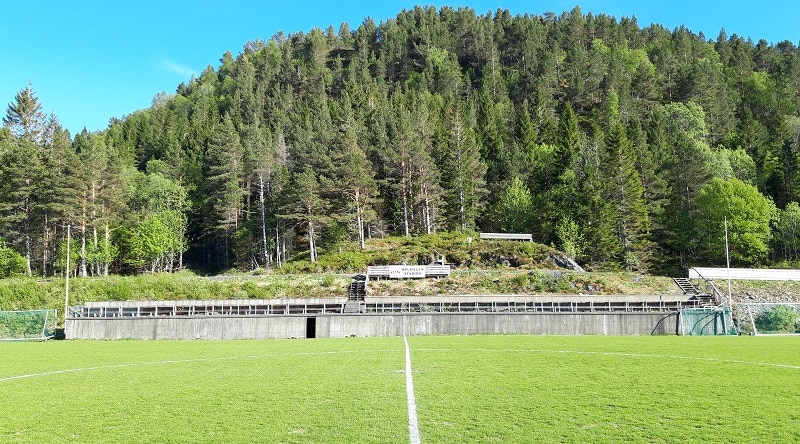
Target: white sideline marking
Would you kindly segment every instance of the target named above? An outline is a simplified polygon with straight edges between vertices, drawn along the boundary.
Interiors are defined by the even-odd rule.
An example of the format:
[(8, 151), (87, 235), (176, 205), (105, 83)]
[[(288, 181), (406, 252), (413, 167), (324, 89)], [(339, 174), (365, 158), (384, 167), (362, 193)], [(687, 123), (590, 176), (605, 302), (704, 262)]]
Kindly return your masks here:
[(395, 353), (397, 350), (369, 350), (347, 351), (315, 352), (283, 353), (279, 353), (260, 355), (254, 355), (234, 356), (211, 358), (202, 358), (179, 360), (169, 360), (149, 362), (115, 364), (58, 370), (5, 377), (0, 379), (0, 383), (29, 378), (50, 376), (78, 372), (100, 370), (125, 368), (129, 367), (161, 365), (185, 363), (194, 363), (244, 359), (258, 359), (278, 357), (305, 356), (338, 354), (371, 352), (390, 353)]
[(413, 385), (412, 370), (409, 344), (405, 335), (404, 337), (406, 360), (406, 382), (408, 406), (409, 436), (411, 444), (420, 444), (421, 442), (416, 409), (416, 404)]
[[(260, 355), (235, 356), (212, 358), (203, 358), (180, 360), (169, 360), (153, 362), (127, 363), (57, 370), (52, 371), (11, 376), (0, 378), (0, 383), (29, 378), (50, 376), (78, 372), (144, 366), (184, 363), (193, 363), (243, 359), (258, 359), (276, 357), (303, 356), (353, 353), (376, 352), (391, 353), (397, 351), (396, 350), (371, 350), (349, 351), (320, 352), (279, 353)], [(463, 351), (535, 353), (602, 355), (627, 357), (654, 358), (716, 362), (747, 365), (754, 365), (795, 370), (800, 370), (800, 366), (796, 365), (739, 360), (724, 360), (712, 358), (649, 354), (612, 352), (530, 349), (481, 349), (467, 348), (463, 349), (443, 348), (420, 348), (415, 351)], [(407, 380), (411, 379), (410, 360), (410, 353), (406, 339), (407, 355)], [(413, 387), (410, 395), (413, 397)]]
[(796, 370), (800, 370), (800, 365), (796, 365), (751, 361), (728, 359), (720, 359), (704, 357), (697, 357), (673, 355), (667, 355), (636, 353), (616, 352), (587, 351), (565, 350), (527, 349), (490, 349), (480, 348), (474, 349), (466, 348), (462, 349), (448, 348), (422, 348), (414, 350), (421, 351), (462, 351), (485, 352), (503, 352), (526, 353), (543, 353), (566, 354), (598, 355), (643, 358), (654, 358), (699, 361), (763, 366)]

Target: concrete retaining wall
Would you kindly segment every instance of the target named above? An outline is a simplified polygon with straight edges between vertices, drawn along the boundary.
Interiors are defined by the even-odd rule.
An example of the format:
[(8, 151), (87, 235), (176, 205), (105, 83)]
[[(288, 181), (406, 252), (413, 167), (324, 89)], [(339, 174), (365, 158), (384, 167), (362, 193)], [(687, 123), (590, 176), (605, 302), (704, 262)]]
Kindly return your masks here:
[(76, 318), (67, 320), (66, 339), (254, 339), (367, 336), (438, 335), (503, 334), (561, 335), (675, 335), (678, 331), (678, 315), (673, 313), (420, 313), (401, 314), (342, 314), (307, 316), (242, 316), (150, 317), (111, 318)]

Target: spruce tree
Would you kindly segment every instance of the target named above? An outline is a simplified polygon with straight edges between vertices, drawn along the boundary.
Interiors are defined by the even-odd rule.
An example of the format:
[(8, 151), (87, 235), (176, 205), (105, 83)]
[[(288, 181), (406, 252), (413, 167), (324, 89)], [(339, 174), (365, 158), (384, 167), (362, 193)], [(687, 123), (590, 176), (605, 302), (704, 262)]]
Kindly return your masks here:
[(635, 153), (629, 141), (623, 124), (617, 121), (612, 124), (605, 141), (606, 150), (603, 163), (606, 177), (604, 196), (611, 208), (608, 217), (612, 218), (616, 244), (614, 249), (609, 249), (609, 253), (617, 253), (615, 259), (629, 268), (645, 269), (648, 250), (646, 239), (649, 229), (649, 221), (643, 196), (643, 187), (637, 170)]
[(239, 227), (244, 195), (241, 184), (243, 183), (243, 149), (231, 117), (226, 115), (221, 123), (212, 134), (207, 146), (205, 183), (207, 210), (206, 234), (213, 245), (220, 247), (219, 264), (226, 268), (230, 266), (230, 255), (232, 251), (234, 236)]
[(327, 201), (322, 198), (320, 186), (316, 173), (307, 165), (303, 170), (292, 176), (289, 200), (283, 211), (283, 217), (295, 221), (298, 227), (304, 228), (309, 248), (309, 258), (311, 262), (316, 262), (318, 255), (318, 246), (317, 241), (322, 228), (330, 222), (330, 217), (328, 213), (329, 206)]
[(373, 206), (377, 188), (374, 177), (374, 171), (364, 151), (359, 145), (360, 124), (356, 122), (349, 97), (345, 96), (341, 104), (343, 114), (339, 132), (334, 139), (333, 160), (336, 169), (333, 180), (333, 186), (343, 198), (341, 204), (343, 215), (342, 219), (351, 227), (355, 228), (355, 236), (361, 249), (365, 249), (365, 225), (375, 218)]
[(451, 226), (464, 230), (477, 229), (475, 224), (483, 197), (487, 194), (485, 177), (487, 168), (480, 157), (474, 120), (469, 117), (471, 113), (459, 110), (454, 104), (449, 120), (450, 128), (449, 137), (445, 145), (445, 152), (442, 171), (443, 175), (443, 183), (446, 194), (446, 210), (449, 217)]
[(29, 85), (18, 92), (15, 96), (15, 101), (9, 104), (7, 108), (6, 115), (2, 120), (4, 125), (8, 128), (15, 137), (26, 140), (33, 143), (41, 143), (46, 119), (40, 103), (30, 82)]

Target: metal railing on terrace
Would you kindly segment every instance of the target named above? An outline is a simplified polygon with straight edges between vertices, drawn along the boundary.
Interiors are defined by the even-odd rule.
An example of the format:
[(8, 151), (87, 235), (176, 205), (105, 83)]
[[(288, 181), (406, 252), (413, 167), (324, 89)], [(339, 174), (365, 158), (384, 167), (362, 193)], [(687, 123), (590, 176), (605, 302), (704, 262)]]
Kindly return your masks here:
[[(360, 312), (370, 314), (413, 313), (579, 313), (638, 312), (672, 312), (687, 308), (695, 308), (701, 306), (695, 301), (560, 301), (556, 302), (538, 301), (495, 301), (458, 302), (453, 301), (431, 302), (378, 302), (362, 303)], [(191, 303), (167, 305), (143, 304), (75, 306), (70, 307), (69, 314), (72, 318), (172, 317), (223, 316), (316, 315), (344, 313), (346, 302), (314, 303), (285, 302), (277, 301), (273, 303), (248, 304), (244, 303)]]
[(380, 303), (366, 304), (366, 313), (424, 313), (429, 312), (452, 313), (472, 313), (476, 312), (495, 313), (509, 312), (542, 313), (587, 313), (596, 312), (600, 313), (617, 312), (668, 312), (677, 311), (683, 308), (693, 308), (699, 305), (694, 301), (585, 301), (549, 302), (527, 301), (469, 301), (471, 302), (405, 303)]

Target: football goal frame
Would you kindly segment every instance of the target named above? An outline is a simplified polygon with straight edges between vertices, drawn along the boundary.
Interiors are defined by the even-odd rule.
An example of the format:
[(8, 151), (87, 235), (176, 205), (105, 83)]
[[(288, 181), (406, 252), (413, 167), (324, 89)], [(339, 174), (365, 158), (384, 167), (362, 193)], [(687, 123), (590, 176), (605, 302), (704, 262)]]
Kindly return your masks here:
[(736, 304), (737, 317), (741, 334), (758, 335), (800, 335), (800, 302), (746, 302)]
[(0, 311), (0, 342), (7, 341), (46, 341), (55, 337), (57, 322), (57, 313), (55, 309), (37, 310)]

